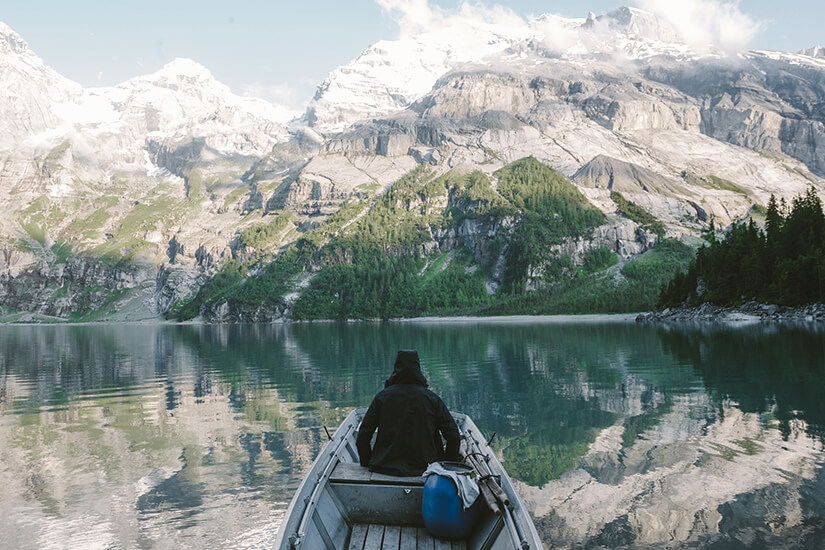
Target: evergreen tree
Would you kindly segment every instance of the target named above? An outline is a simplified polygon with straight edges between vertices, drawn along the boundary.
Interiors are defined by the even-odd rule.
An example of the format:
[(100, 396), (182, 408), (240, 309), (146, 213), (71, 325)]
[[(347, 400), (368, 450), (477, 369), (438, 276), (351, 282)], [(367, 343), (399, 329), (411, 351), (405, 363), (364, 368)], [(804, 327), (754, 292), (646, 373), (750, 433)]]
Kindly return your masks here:
[(753, 299), (780, 304), (791, 305), (825, 301), (825, 217), (821, 201), (812, 186), (806, 193), (793, 200), (791, 210), (788, 214), (783, 200), (777, 201), (773, 195), (769, 200), (764, 231), (758, 229), (752, 221), (747, 224), (734, 224), (724, 240), (717, 240), (710, 229), (706, 234), (707, 245), (698, 251), (696, 258), (686, 273), (680, 273), (667, 285), (662, 288), (659, 304), (663, 306), (709, 302), (724, 305), (730, 305)]
[(775, 195), (771, 194), (768, 202), (765, 225), (767, 237), (769, 243), (775, 243), (777, 240), (780, 232), (781, 232), (784, 219), (783, 215), (780, 213), (778, 204)]

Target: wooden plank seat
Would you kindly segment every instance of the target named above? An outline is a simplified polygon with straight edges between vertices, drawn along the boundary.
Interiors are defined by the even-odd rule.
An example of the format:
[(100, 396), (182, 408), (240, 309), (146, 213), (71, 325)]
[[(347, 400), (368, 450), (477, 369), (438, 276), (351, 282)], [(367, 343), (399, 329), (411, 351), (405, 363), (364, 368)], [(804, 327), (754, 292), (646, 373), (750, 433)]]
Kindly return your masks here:
[(378, 484), (397, 485), (423, 487), (425, 480), (424, 476), (401, 477), (372, 472), (367, 468), (355, 463), (339, 462), (336, 466), (331, 474), (329, 479), (331, 483), (344, 483), (369, 484), (374, 485)]
[(353, 526), (347, 550), (466, 550), (466, 541), (446, 541), (432, 537), (426, 529), (418, 527), (372, 524), (357, 524)]
[(424, 526), (421, 511), (424, 484), (425, 478), (421, 476), (399, 477), (372, 472), (356, 463), (346, 462), (339, 462), (330, 474), (329, 487), (341, 505), (341, 509), (346, 510), (347, 521), (350, 525), (355, 524), (403, 525), (417, 527)]

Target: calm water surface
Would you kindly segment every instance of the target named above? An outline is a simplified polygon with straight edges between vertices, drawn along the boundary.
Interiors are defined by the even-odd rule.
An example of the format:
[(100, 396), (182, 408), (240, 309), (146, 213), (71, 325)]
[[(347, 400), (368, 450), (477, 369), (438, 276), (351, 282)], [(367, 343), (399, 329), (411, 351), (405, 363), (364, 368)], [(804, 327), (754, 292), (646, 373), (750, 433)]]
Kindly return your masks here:
[(334, 428), (353, 407), (366, 406), (389, 374), (396, 349), (418, 348), (429, 382), (451, 408), (468, 413), (488, 436), (496, 431), (495, 447), (518, 486), (548, 547), (719, 548), (825, 548), (825, 476), (822, 469), (825, 432), (825, 333), (819, 328), (779, 327), (652, 327), (620, 322), (567, 324), (543, 322), (421, 322), (390, 324), (319, 324), (260, 326), (120, 326), (0, 327), (0, 548), (38, 549), (109, 548), (269, 548), (292, 494), (325, 440), (323, 426)]

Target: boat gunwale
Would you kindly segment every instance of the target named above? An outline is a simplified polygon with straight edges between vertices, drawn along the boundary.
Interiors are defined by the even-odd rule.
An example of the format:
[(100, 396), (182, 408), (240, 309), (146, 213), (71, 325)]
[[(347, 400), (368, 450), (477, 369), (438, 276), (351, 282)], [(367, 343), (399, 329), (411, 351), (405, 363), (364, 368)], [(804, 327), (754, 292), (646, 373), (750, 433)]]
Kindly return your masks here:
[[(526, 505), (515, 487), (514, 483), (485, 438), (483, 434), (469, 415), (463, 415), (464, 421), (463, 436), (472, 430), (479, 436), (477, 443), (479, 449), (487, 458), (489, 468), (499, 476), (498, 482), (501, 488), (511, 501), (509, 508), (511, 514), (519, 517), (523, 540), (529, 544), (529, 548), (543, 549), (543, 545), (535, 526), (534, 522), (527, 509)], [(524, 527), (526, 523), (527, 529), (525, 533)], [(516, 544), (522, 541), (512, 541)]]
[[(356, 421), (354, 428), (358, 428), (366, 409), (355, 409), (350, 413), (336, 430), (331, 439), (327, 441), (319, 452), (308, 471), (304, 476), (289, 505), (284, 515), (284, 519), (278, 530), (274, 545), (274, 549), (290, 548), (294, 545), (284, 546), (284, 542), (289, 540), (285, 535), (297, 535), (300, 531), (300, 526), (304, 524), (308, 509), (312, 503), (308, 500), (310, 496), (321, 489), (322, 473), (330, 464), (335, 462), (342, 451), (352, 431), (347, 428), (346, 433), (341, 429), (351, 422)], [(298, 507), (304, 505), (299, 518), (292, 519)], [(336, 440), (340, 440), (336, 443), (335, 452), (328, 454), (327, 450)], [(289, 529), (289, 524), (295, 524), (293, 529)], [(328, 475), (326, 480), (323, 484), (328, 483)]]

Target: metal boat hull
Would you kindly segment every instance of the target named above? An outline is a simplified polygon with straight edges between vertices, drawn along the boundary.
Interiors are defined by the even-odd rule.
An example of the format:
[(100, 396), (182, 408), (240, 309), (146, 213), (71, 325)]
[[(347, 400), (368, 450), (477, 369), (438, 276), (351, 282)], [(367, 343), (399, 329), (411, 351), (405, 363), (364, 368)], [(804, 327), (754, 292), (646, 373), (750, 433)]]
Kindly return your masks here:
[(275, 543), (275, 550), (320, 550), (429, 549), (506, 550), (543, 548), (533, 523), (511, 481), (473, 421), (466, 415), (453, 413), (462, 436), (462, 454), (473, 454), (474, 460), (482, 456), (487, 469), (495, 478), (500, 489), (499, 499), (509, 503), (495, 511), (483, 505), (481, 516), (468, 538), (457, 543), (432, 538), (425, 530), (421, 511), (424, 477), (397, 477), (374, 473), (360, 466), (355, 443), (359, 426), (367, 409), (359, 409), (352, 412), (341, 425), (313, 463), (290, 504)]

